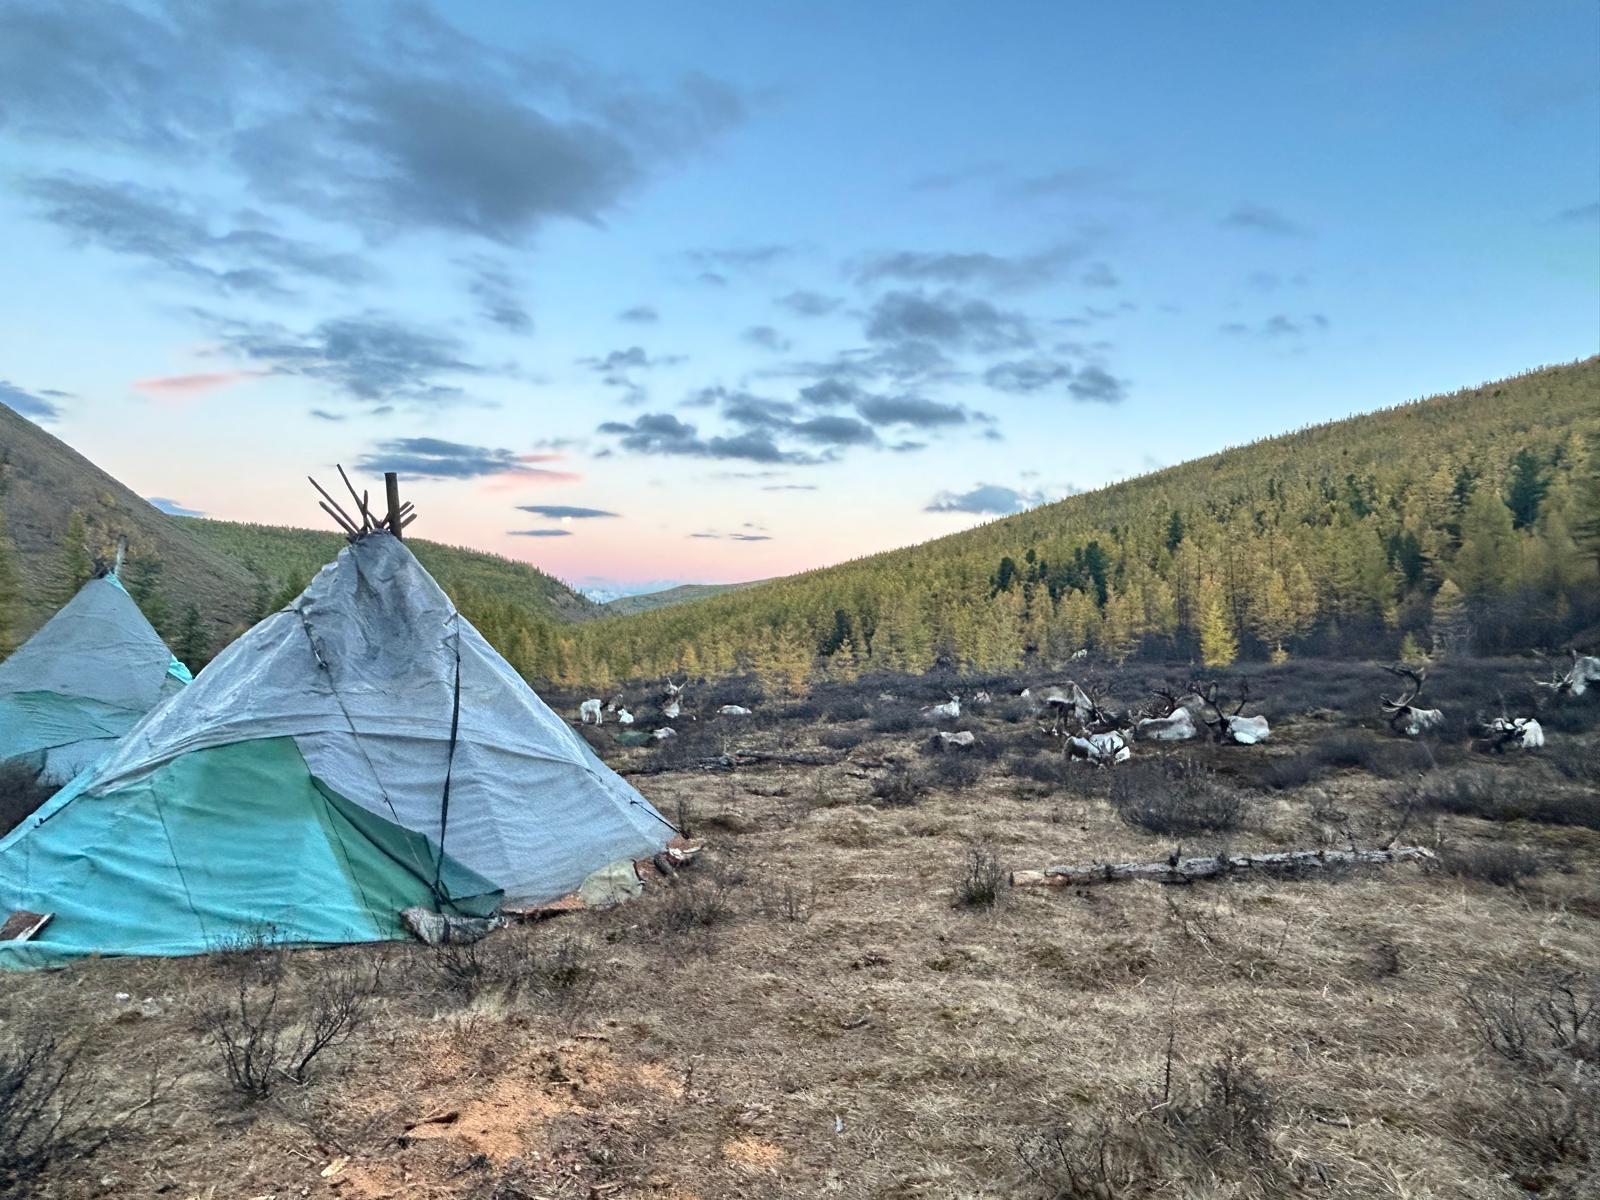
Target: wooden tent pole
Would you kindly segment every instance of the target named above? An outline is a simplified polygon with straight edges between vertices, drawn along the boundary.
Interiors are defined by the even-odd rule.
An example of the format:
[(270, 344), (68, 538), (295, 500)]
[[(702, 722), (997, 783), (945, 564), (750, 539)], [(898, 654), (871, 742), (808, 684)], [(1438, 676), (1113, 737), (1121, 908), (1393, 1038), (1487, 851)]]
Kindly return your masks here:
[(399, 499), (398, 480), (397, 472), (384, 472), (387, 507), (387, 524), (390, 531), (396, 538), (403, 538), (403, 523), (400, 516), (401, 504)]

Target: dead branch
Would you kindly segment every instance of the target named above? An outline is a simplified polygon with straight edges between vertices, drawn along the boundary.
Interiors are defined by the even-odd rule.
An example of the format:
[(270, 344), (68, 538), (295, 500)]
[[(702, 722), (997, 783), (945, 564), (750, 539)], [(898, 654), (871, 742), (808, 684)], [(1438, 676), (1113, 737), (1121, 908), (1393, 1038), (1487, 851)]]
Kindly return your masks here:
[(1012, 886), (1073, 886), (1133, 879), (1148, 879), (1163, 883), (1187, 883), (1200, 879), (1251, 872), (1274, 874), (1344, 865), (1372, 865), (1435, 858), (1434, 852), (1418, 845), (1366, 850), (1302, 850), (1249, 855), (1204, 856), (1140, 863), (1099, 863), (1048, 867), (1041, 870), (1024, 870), (1012, 872)]

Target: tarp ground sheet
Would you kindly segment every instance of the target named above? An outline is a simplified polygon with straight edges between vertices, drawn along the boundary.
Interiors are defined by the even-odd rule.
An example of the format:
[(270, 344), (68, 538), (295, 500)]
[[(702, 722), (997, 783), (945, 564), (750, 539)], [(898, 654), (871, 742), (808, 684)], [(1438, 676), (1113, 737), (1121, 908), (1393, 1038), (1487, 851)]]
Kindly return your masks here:
[(0, 665), (0, 760), (23, 760), (35, 768), (45, 783), (64, 784), (99, 759), (151, 709), (190, 681), (190, 671), (176, 659), (113, 574), (91, 580), (36, 633)]
[(495, 886), (438, 851), (426, 838), (375, 817), (312, 777), (291, 738), (239, 742), (182, 757), (106, 795), (89, 795), (76, 783), (48, 802), (34, 817), (0, 843), (0, 909), (55, 913), (35, 941), (0, 944), (0, 967), (42, 967), (93, 954), (182, 955), (207, 952), (256, 936), (292, 945), (338, 944), (404, 938), (399, 912), (418, 905), (476, 917), (493, 913), (503, 899)]

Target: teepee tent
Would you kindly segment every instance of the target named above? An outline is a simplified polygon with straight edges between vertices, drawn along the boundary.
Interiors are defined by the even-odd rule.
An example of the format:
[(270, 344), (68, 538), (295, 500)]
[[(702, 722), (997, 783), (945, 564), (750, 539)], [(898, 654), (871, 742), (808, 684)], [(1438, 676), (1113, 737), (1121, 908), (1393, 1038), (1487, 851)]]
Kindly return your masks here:
[(112, 571), (91, 580), (31, 638), (0, 664), (0, 761), (20, 760), (37, 771), (41, 783), (62, 786), (106, 754), (150, 709), (191, 681), (190, 671), (176, 659)]
[(477, 913), (499, 901), (536, 904), (569, 894), (594, 870), (661, 850), (675, 831), (645, 799), (602, 763), (464, 618), (396, 536), (379, 532), (357, 535), (291, 605), (261, 622), (224, 651), (191, 686), (148, 715), (107, 759), (0, 842), (0, 920), (15, 910), (57, 914), (33, 941), (0, 949), (0, 965), (29, 965), (84, 953), (178, 954), (199, 952), (262, 924), (285, 942), (310, 944), (396, 937), (398, 909), (420, 903), (448, 912)]

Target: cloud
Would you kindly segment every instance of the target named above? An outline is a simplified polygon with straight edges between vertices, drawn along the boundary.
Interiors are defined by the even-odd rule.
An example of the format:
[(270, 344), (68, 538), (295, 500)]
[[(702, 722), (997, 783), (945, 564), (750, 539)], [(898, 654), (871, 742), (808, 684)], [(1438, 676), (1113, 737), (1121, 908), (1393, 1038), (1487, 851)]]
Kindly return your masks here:
[(624, 322), (639, 324), (653, 324), (659, 320), (659, 313), (655, 307), (641, 303), (624, 310), (618, 314), (618, 319)]
[(635, 453), (723, 459), (741, 459), (754, 462), (807, 464), (819, 461), (814, 455), (781, 449), (767, 431), (752, 429), (733, 436), (702, 437), (695, 426), (667, 413), (642, 414), (632, 422), (609, 421), (598, 426), (598, 432), (615, 436), (621, 448)]
[(817, 485), (809, 484), (770, 484), (761, 486), (760, 490), (770, 492), (810, 492), (818, 490)]
[(1075, 196), (1104, 191), (1117, 182), (1118, 174), (1103, 168), (1081, 165), (1021, 178), (1008, 189), (1016, 197), (1032, 199), (1071, 195)]
[(304, 1), (268, 5), (86, 0), (64, 7), (48, 0), (13, 0), (0, 6), (0, 105), (8, 143), (42, 143), (103, 161), (125, 162), (139, 179), (167, 177), (181, 163), (198, 190), (181, 195), (105, 180), (35, 179), (27, 191), (50, 219), (80, 239), (141, 258), (225, 293), (280, 297), (305, 275), (346, 283), (364, 274), (357, 260), (225, 216), (224, 199), (244, 193), (371, 245), (402, 235), (446, 233), (504, 246), (521, 245), (550, 221), (598, 224), (645, 183), (703, 149), (745, 118), (744, 100), (728, 86), (698, 73), (649, 84), (578, 59), (475, 38), (421, 3), (386, 4), (378, 13)]
[(938, 513), (962, 513), (978, 515), (1009, 515), (1045, 503), (1047, 499), (1042, 492), (1023, 491), (1002, 485), (980, 484), (969, 491), (961, 493), (941, 491), (926, 505), (924, 511)]
[(843, 447), (875, 444), (878, 438), (871, 426), (855, 418), (826, 414), (792, 425), (792, 432), (802, 439), (816, 444)]
[(1066, 386), (1069, 394), (1075, 401), (1110, 404), (1119, 403), (1126, 398), (1126, 383), (1114, 377), (1098, 366), (1087, 366), (1080, 370)]
[(705, 539), (728, 540), (739, 542), (761, 542), (773, 540), (770, 535), (737, 532), (731, 533), (725, 533), (713, 531), (693, 532), (686, 536), (692, 539)]
[(262, 364), (266, 373), (313, 379), (354, 400), (377, 404), (401, 401), (426, 410), (466, 402), (469, 398), (458, 388), (436, 382), (443, 375), (485, 375), (487, 369), (464, 359), (461, 343), (451, 335), (433, 332), (378, 314), (368, 313), (358, 316), (324, 320), (305, 333), (296, 333), (274, 322), (253, 323), (210, 318), (219, 325), (218, 339), (223, 352), (235, 358)]
[(995, 363), (984, 372), (983, 381), (987, 386), (999, 391), (1017, 394), (1029, 394), (1065, 381), (1072, 376), (1072, 368), (1067, 364), (1047, 359), (1036, 358)]
[(1096, 262), (1091, 264), (1080, 276), (1078, 281), (1082, 286), (1096, 288), (1108, 289), (1120, 286), (1120, 280), (1106, 262)]
[(625, 403), (641, 404), (648, 396), (648, 391), (629, 374), (635, 371), (648, 371), (685, 362), (684, 356), (667, 356), (653, 357), (640, 346), (635, 345), (624, 349), (611, 351), (602, 357), (590, 357), (578, 359), (578, 364), (589, 368), (599, 375), (603, 384), (623, 391)]
[(1600, 201), (1579, 205), (1562, 210), (1554, 216), (1553, 221), (1557, 223), (1568, 224), (1588, 224), (1600, 222)]
[(472, 479), (488, 477), (508, 477), (531, 481), (558, 482), (577, 481), (578, 475), (534, 465), (557, 457), (546, 454), (519, 454), (508, 449), (477, 446), (428, 437), (394, 439), (379, 442), (375, 449), (356, 460), (359, 468), (376, 473), (395, 471), (411, 479)]
[(519, 510), (550, 519), (561, 520), (615, 518), (621, 515), (615, 512), (586, 507), (559, 505), (522, 505), (516, 506)]
[(923, 343), (935, 348), (988, 352), (1029, 346), (1035, 340), (1028, 319), (1019, 313), (999, 309), (987, 301), (946, 290), (932, 295), (919, 291), (892, 291), (881, 297), (869, 312), (865, 335), (873, 342)]
[(165, 514), (182, 517), (197, 518), (206, 516), (205, 511), (185, 507), (179, 502), (169, 498), (152, 496), (146, 498), (147, 502)]
[(290, 282), (311, 278), (349, 286), (369, 279), (369, 269), (354, 255), (327, 251), (267, 229), (238, 223), (218, 234), (186, 195), (172, 190), (156, 190), (129, 183), (62, 175), (24, 177), (19, 188), (43, 219), (63, 230), (76, 245), (88, 245), (143, 260), (175, 276), (223, 293), (279, 298), (292, 294)]
[(511, 333), (524, 334), (532, 332), (533, 322), (530, 314), (520, 298), (521, 287), (504, 265), (486, 257), (475, 256), (459, 263), (470, 272), (467, 290), (478, 304), (480, 315), (493, 324)]
[(1273, 209), (1260, 205), (1241, 202), (1221, 219), (1220, 224), (1225, 227), (1247, 230), (1282, 237), (1306, 237), (1310, 235), (1310, 230)]
[(836, 310), (843, 304), (843, 300), (816, 292), (802, 289), (794, 291), (774, 299), (774, 303), (797, 316), (808, 318), (816, 318), (828, 315)]
[(1005, 290), (1019, 290), (1043, 285), (1060, 278), (1068, 267), (1085, 253), (1083, 246), (1061, 245), (1030, 254), (1006, 256), (983, 252), (937, 252), (899, 251), (874, 255), (856, 264), (851, 273), (857, 285), (867, 286), (886, 281), (907, 283), (986, 287)]
[(506, 532), (510, 536), (540, 538), (548, 538), (573, 536), (572, 531), (565, 529), (532, 529), (530, 530), (510, 530)]
[(309, 415), (318, 420), (329, 422), (341, 422), (347, 419), (344, 414), (336, 414), (323, 409), (314, 408), (309, 411)]
[(248, 380), (262, 377), (269, 372), (240, 370), (234, 371), (197, 373), (150, 377), (134, 381), (133, 389), (149, 394), (182, 396), (210, 391)]
[(704, 270), (719, 273), (746, 271), (763, 268), (793, 255), (798, 248), (791, 244), (774, 243), (746, 247), (697, 249), (686, 252), (685, 257), (691, 264)]
[(31, 392), (0, 378), (0, 402), (23, 416), (39, 422), (49, 422), (59, 419), (63, 413), (60, 407), (47, 397), (66, 394), (52, 391), (41, 393)]
[(1264, 339), (1277, 339), (1295, 337), (1308, 333), (1326, 331), (1330, 326), (1330, 320), (1322, 313), (1313, 313), (1298, 319), (1280, 313), (1272, 315), (1258, 324), (1251, 324), (1237, 321), (1225, 323), (1218, 328), (1220, 332), (1235, 336), (1252, 336)]
[(913, 395), (894, 396), (861, 396), (856, 403), (856, 410), (865, 418), (875, 424), (902, 424), (924, 429), (965, 424), (969, 418), (968, 410), (959, 405), (940, 402)]
[(740, 335), (742, 341), (765, 350), (781, 353), (790, 349), (791, 344), (777, 329), (767, 325), (756, 325), (746, 328)]

